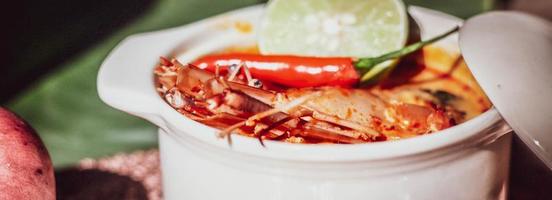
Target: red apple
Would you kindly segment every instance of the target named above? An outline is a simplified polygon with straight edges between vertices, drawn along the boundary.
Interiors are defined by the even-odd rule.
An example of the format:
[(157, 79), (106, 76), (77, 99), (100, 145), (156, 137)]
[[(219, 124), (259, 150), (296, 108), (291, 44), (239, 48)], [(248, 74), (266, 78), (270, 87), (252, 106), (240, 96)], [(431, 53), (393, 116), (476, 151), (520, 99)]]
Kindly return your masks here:
[(53, 167), (48, 153), (45, 147), (33, 128), (15, 114), (5, 109), (0, 107), (0, 200), (9, 199), (30, 199), (55, 200), (55, 183)]

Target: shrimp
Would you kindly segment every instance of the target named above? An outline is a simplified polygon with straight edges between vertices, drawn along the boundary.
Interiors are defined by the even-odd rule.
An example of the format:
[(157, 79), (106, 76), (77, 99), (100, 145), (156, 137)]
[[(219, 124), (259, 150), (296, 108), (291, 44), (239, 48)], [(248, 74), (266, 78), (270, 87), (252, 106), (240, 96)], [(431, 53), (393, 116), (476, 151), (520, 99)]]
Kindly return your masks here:
[(339, 143), (360, 143), (390, 140), (437, 131), (451, 126), (450, 120), (443, 109), (435, 106), (426, 106), (394, 101), (384, 95), (380, 95), (364, 89), (352, 89), (336, 87), (296, 88), (280, 88), (271, 86), (267, 83), (263, 83), (251, 76), (244, 64), (236, 66), (225, 75), (221, 75), (217, 69), (214, 74), (191, 65), (184, 65), (173, 59), (169, 62), (164, 59), (156, 69), (158, 88), (160, 93), (170, 105), (186, 116), (196, 121), (221, 129), (219, 136), (230, 138), (230, 134), (236, 132), (240, 134), (259, 138), (262, 144), (263, 139), (278, 140), (299, 143), (320, 143), (324, 142)]

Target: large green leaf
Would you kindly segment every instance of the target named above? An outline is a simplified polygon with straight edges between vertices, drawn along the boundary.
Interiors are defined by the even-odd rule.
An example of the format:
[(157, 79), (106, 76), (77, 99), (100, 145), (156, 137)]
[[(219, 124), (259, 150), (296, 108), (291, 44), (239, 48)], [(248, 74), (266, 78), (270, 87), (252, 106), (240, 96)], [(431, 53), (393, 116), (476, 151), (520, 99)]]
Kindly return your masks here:
[(92, 48), (61, 66), (60, 70), (51, 74), (17, 99), (11, 102), (8, 106), (32, 124), (44, 141), (51, 155), (56, 167), (65, 166), (73, 163), (84, 157), (96, 157), (111, 154), (116, 152), (155, 147), (156, 143), (155, 127), (146, 122), (108, 107), (99, 100), (96, 90), (96, 76), (99, 66), (104, 58), (117, 43), (130, 34), (182, 25), (209, 16), (229, 10), (253, 4), (259, 2), (254, 0), (227, 1), (223, 0), (162, 0), (155, 3), (152, 8), (138, 20), (122, 29)]

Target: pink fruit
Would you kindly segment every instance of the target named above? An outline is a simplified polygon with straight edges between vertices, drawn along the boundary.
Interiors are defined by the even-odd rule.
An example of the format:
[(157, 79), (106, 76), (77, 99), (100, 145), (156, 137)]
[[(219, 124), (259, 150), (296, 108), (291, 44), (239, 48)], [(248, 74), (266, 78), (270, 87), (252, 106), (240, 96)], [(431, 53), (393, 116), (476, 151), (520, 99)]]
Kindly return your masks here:
[(20, 118), (13, 113), (5, 109), (0, 107), (0, 200), (17, 199), (36, 199), (51, 200), (55, 199), (55, 183), (53, 167), (48, 153), (45, 147), (33, 128)]

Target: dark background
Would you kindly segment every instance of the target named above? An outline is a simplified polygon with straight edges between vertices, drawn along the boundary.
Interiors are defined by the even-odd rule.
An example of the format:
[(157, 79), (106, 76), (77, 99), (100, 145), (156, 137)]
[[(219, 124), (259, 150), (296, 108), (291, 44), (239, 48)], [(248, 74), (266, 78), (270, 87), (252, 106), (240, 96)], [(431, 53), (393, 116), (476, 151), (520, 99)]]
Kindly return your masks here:
[(5, 49), (2, 66), (0, 72), (0, 103), (5, 103), (38, 79), (57, 67), (66, 60), (77, 55), (78, 53), (100, 41), (114, 31), (138, 17), (152, 4), (154, 0), (116, 0), (102, 1), (80, 0), (67, 0), (37, 1), (26, 0), (10, 6), (3, 6), (2, 11), (7, 17), (8, 28), (4, 29), (6, 43), (2, 45)]
[[(6, 105), (12, 107), (33, 124), (37, 124), (38, 132), (47, 133), (51, 129), (41, 128), (40, 123), (45, 117), (40, 117), (31, 110), (26, 110), (27, 104), (17, 105), (20, 100), (33, 95), (34, 88), (40, 88), (49, 83), (49, 79), (72, 67), (67, 61), (86, 54), (87, 51), (95, 48), (116, 32), (139, 20), (153, 7), (159, 2), (155, 0), (114, 0), (102, 1), (80, 0), (69, 0), (33, 1), (25, 0), (2, 5), (0, 9), (4, 27), (1, 32), (1, 57), (2, 61), (0, 65), (0, 105)], [(516, 138), (513, 143), (511, 173), (511, 188), (510, 195), (511, 199), (552, 199), (552, 173), (530, 153), (528, 149)], [(463, 18), (466, 18), (488, 9), (478, 4), (473, 0), (466, 1), (462, 0), (411, 0), (407, 3), (419, 5), (441, 10)], [(545, 17), (552, 20), (552, 0), (505, 0), (493, 2), (492, 9), (521, 10)], [(200, 15), (194, 15), (183, 22), (188, 22), (231, 9), (265, 1), (242, 1), (204, 0), (203, 3), (190, 4), (206, 11)], [(79, 176), (72, 173), (64, 172), (58, 174), (58, 182), (67, 183)], [(55, 149), (59, 143), (52, 144), (49, 135), (41, 134), (49, 149)], [(163, 26), (171, 26), (182, 25), (175, 22)], [(75, 187), (72, 183), (66, 186)], [(53, 154), (55, 164), (57, 159)], [(89, 76), (95, 77), (96, 73)], [(139, 31), (149, 31), (145, 29)]]

